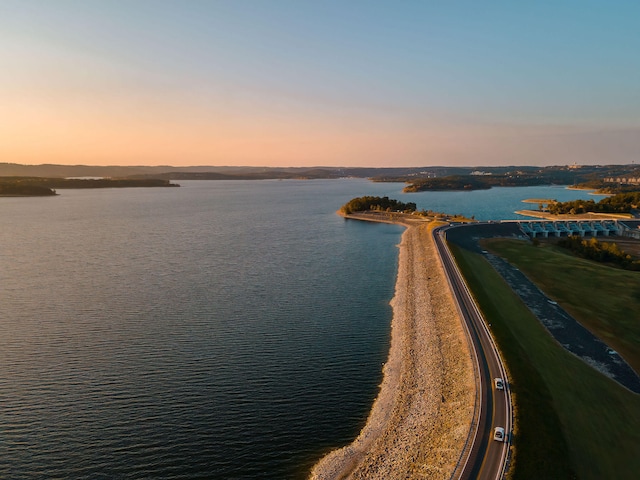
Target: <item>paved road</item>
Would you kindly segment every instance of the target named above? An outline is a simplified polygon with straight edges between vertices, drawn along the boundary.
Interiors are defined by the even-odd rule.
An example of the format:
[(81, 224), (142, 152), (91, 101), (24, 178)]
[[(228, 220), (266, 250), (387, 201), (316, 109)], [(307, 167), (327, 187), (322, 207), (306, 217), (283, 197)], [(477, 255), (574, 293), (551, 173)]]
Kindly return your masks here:
[[(512, 417), (511, 402), (505, 370), (485, 322), (470, 294), (450, 252), (446, 244), (445, 238), (447, 227), (434, 229), (434, 239), (446, 273), (448, 277), (455, 297), (468, 330), (475, 353), (480, 386), (476, 420), (461, 462), (461, 468), (457, 470), (457, 479), (501, 479), (504, 473), (508, 456)], [(503, 427), (507, 433), (507, 441), (503, 443), (493, 440), (493, 430), (498, 426)], [(505, 390), (497, 390), (494, 386), (493, 378), (503, 378), (505, 382)]]

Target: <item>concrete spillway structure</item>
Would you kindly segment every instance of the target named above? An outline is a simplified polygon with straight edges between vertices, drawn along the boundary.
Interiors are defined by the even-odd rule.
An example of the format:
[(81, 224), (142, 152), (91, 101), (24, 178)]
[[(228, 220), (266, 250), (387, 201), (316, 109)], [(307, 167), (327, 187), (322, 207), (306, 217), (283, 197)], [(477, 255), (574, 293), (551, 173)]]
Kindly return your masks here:
[(584, 236), (584, 232), (580, 227), (579, 223), (577, 222), (570, 222), (568, 225), (569, 230), (571, 235)]
[(570, 235), (570, 231), (566, 225), (565, 222), (557, 221), (558, 222), (554, 222), (554, 224), (556, 231), (560, 234), (557, 236), (563, 236), (565, 237)]
[(608, 236), (609, 235), (609, 231), (603, 226), (601, 222), (595, 221), (591, 223), (591, 225), (594, 231), (594, 235)]
[(579, 220), (567, 222), (561, 221), (523, 221), (518, 222), (521, 230), (530, 238), (543, 237), (541, 238), (555, 237), (578, 236), (582, 237), (589, 236), (603, 236), (614, 235), (618, 233), (618, 227), (615, 220), (595, 221)]
[(532, 230), (533, 234), (533, 237), (539, 236), (548, 237), (548, 232), (545, 230), (540, 222), (532, 222), (531, 225)]
[(519, 222), (520, 229), (528, 236), (533, 237), (533, 231), (529, 223), (527, 222)]
[(610, 220), (606, 220), (602, 222), (603, 227), (608, 231), (610, 235), (612, 234), (614, 235), (619, 233), (619, 229), (617, 223), (614, 221)]
[(547, 222), (543, 223), (543, 228), (547, 234), (546, 236), (560, 236), (558, 231), (555, 226), (551, 223), (550, 222)]

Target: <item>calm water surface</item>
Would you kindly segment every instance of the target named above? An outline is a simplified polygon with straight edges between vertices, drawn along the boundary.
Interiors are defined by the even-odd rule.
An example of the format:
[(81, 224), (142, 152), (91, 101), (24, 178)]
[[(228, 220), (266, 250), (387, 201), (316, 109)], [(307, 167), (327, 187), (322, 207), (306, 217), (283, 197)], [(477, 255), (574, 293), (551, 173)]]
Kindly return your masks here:
[(185, 182), (177, 189), (66, 190), (57, 198), (0, 198), (0, 329), (0, 478), (170, 478), (304, 478), (312, 464), (327, 450), (352, 440), (364, 423), (381, 378), (380, 369), (387, 355), (393, 291), (401, 227), (345, 221), (334, 213), (346, 200), (359, 195), (385, 195), (417, 203), (419, 208), (473, 215), (479, 219), (515, 218), (522, 198), (586, 199), (589, 195), (556, 187), (507, 188), (485, 191), (402, 194), (400, 184), (375, 184), (362, 180), (330, 181)]

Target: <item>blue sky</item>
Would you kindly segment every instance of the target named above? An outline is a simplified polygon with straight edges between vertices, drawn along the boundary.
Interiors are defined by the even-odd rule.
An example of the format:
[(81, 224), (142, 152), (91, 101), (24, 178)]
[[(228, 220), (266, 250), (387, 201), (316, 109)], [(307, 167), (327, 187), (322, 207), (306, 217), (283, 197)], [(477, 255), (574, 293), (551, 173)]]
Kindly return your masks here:
[(639, 158), (640, 143), (640, 2), (624, 1), (322, 1), (259, 0), (215, 1), (58, 1), (0, 0), (0, 105), (6, 105), (0, 120), (0, 162), (36, 163), (220, 165), (340, 165), (371, 166), (608, 163), (631, 163)]

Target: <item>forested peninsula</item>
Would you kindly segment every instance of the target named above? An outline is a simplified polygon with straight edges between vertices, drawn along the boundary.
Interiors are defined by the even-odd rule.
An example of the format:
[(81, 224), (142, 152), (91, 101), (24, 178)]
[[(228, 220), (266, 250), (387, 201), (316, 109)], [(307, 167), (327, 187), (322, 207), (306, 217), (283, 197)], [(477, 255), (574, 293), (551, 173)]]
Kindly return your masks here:
[(34, 196), (56, 196), (56, 191), (50, 188), (38, 185), (31, 185), (13, 184), (9, 183), (5, 184), (0, 182), (0, 197), (11, 197)]
[(168, 180), (160, 179), (103, 178), (91, 178), (89, 179), (67, 178), (23, 177), (0, 177), (0, 196), (52, 196), (57, 195), (56, 189), (114, 188), (151, 187), (179, 187), (179, 185), (170, 183)]
[(337, 213), (348, 218), (362, 219), (372, 221), (383, 221), (389, 223), (412, 224), (416, 221), (433, 220), (459, 222), (471, 222), (475, 221), (474, 217), (468, 218), (460, 214), (450, 214), (429, 210), (422, 209), (418, 210), (415, 202), (402, 202), (388, 197), (370, 196), (364, 196), (352, 199), (341, 207)]
[[(590, 212), (597, 213), (630, 213), (634, 210), (640, 208), (640, 191), (634, 191), (635, 192), (621, 193), (605, 198), (597, 202), (593, 200), (576, 200), (564, 202), (553, 202), (548, 205), (548, 212), (553, 215), (566, 214), (581, 214)], [(640, 190), (640, 186), (635, 189)]]
[(345, 214), (350, 214), (355, 212), (372, 211), (381, 211), (411, 213), (416, 211), (416, 204), (412, 202), (404, 203), (386, 196), (385, 197), (371, 196), (365, 196), (352, 199), (341, 207), (340, 211)]
[(422, 179), (411, 182), (411, 184), (404, 188), (404, 192), (412, 192), (440, 190), (472, 190), (489, 189), (495, 186), (532, 186), (553, 183), (550, 179), (546, 179), (542, 177), (530, 176), (514, 176), (504, 175), (490, 176), (460, 175), (454, 175), (443, 177)]

